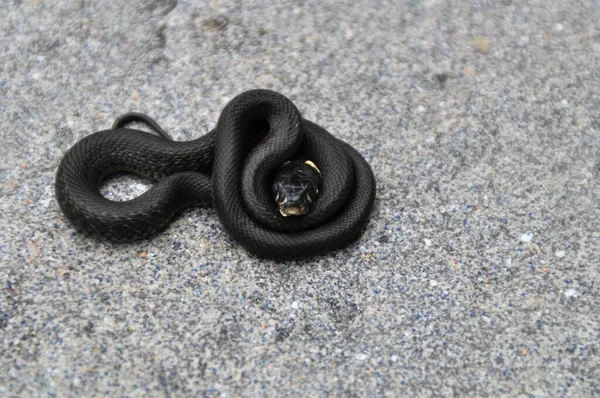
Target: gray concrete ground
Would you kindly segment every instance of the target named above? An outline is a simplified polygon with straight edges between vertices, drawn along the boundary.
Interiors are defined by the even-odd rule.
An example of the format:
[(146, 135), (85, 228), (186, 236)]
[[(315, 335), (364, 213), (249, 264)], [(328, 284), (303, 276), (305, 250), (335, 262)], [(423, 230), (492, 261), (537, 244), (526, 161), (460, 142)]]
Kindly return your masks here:
[[(598, 396), (600, 392), (599, 344), (600, 190), (600, 2), (593, 0), (557, 1), (311, 1), (292, 2), (155, 0), (139, 1), (4, 0), (0, 2), (1, 61), (0, 66), (0, 281), (0, 395), (7, 396), (489, 396)], [(274, 89), (290, 97), (307, 117), (354, 145), (372, 164), (379, 186), (375, 211), (364, 238), (344, 251), (305, 262), (282, 264), (252, 258), (226, 235), (211, 208), (191, 209), (155, 240), (115, 246), (75, 233), (63, 217), (53, 197), (53, 177), (62, 153), (84, 135), (108, 127), (119, 113), (135, 109), (153, 116), (179, 141), (200, 136), (213, 127), (225, 102), (244, 90), (258, 87)], [(108, 197), (127, 198), (144, 191), (144, 182), (121, 178), (102, 187)]]

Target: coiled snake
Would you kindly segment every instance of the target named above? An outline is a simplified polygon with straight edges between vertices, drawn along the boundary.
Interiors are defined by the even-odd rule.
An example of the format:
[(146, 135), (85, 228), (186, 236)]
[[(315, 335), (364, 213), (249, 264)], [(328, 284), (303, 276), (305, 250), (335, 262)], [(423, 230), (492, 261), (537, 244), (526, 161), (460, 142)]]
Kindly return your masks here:
[[(97, 132), (83, 138), (67, 151), (57, 170), (55, 192), (60, 208), (76, 228), (115, 241), (130, 241), (150, 237), (166, 227), (176, 214), (189, 206), (214, 204), (219, 218), (226, 231), (249, 251), (261, 257), (277, 259), (293, 259), (322, 254), (343, 247), (357, 239), (365, 227), (374, 203), (376, 186), (372, 170), (363, 157), (348, 144), (334, 137), (323, 128), (303, 118), (294, 104), (281, 94), (267, 90), (251, 90), (238, 95), (225, 106), (214, 130), (198, 139), (184, 142), (173, 141), (153, 120), (141, 114), (127, 114), (117, 120), (111, 129)], [(272, 194), (273, 179), (282, 164), (297, 158), (311, 159), (321, 172), (319, 194), (308, 214), (294, 217), (282, 217)], [(156, 181), (150, 189), (135, 199), (123, 202), (111, 201), (100, 195), (99, 184), (109, 175), (118, 172), (134, 173)], [(143, 121), (160, 135), (121, 127), (132, 120)]]

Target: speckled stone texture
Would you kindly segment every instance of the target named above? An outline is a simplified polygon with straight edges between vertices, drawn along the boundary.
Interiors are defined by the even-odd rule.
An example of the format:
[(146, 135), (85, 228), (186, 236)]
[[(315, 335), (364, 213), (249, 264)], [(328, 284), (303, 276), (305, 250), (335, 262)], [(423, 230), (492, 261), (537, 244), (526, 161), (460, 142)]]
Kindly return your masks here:
[[(0, 282), (0, 395), (5, 396), (407, 396), (598, 396), (600, 392), (600, 179), (600, 2), (595, 0), (445, 1), (197, 1), (1, 0), (0, 5)], [(62, 215), (53, 196), (54, 173), (63, 152), (85, 135), (109, 127), (118, 114), (133, 110), (149, 113), (179, 141), (198, 137), (213, 127), (225, 103), (243, 90), (259, 87), (277, 90), (291, 98), (306, 116), (355, 146), (373, 166), (379, 186), (376, 207), (364, 238), (345, 250), (305, 262), (277, 263), (252, 258), (225, 234), (211, 208), (190, 209), (166, 231), (150, 241), (117, 246), (75, 233)], [(149, 182), (121, 177), (101, 187), (106, 196), (120, 200), (142, 193)]]

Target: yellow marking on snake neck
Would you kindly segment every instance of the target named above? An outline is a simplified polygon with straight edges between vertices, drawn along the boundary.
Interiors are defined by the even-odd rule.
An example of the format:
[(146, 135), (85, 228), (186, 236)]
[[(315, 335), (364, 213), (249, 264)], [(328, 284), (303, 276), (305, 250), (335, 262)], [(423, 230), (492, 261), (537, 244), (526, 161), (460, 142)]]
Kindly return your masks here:
[(306, 160), (304, 163), (312, 168), (318, 172), (320, 176), (321, 173), (318, 167), (310, 160)]

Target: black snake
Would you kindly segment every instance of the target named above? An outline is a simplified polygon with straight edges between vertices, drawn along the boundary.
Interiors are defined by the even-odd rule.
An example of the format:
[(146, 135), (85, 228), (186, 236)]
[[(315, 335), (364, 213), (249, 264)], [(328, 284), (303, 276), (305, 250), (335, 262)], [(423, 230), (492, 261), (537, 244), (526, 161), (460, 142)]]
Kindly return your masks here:
[[(220, 221), (233, 238), (250, 251), (261, 257), (277, 259), (293, 259), (322, 254), (342, 247), (357, 239), (365, 228), (374, 203), (376, 185), (372, 170), (363, 157), (348, 144), (334, 137), (323, 128), (303, 118), (294, 104), (285, 96), (269, 90), (251, 90), (238, 95), (225, 106), (214, 130), (198, 139), (184, 142), (173, 141), (155, 122), (141, 114), (128, 114), (117, 120), (111, 129), (97, 132), (83, 138), (67, 151), (57, 170), (55, 192), (61, 209), (74, 226), (86, 232), (114, 241), (129, 241), (150, 237), (166, 227), (173, 217), (189, 206), (214, 204)], [(284, 218), (278, 211), (272, 193), (273, 178), (281, 164), (300, 156), (311, 160), (321, 171), (319, 195), (308, 215)], [(134, 173), (156, 181), (148, 191), (135, 199), (123, 202), (111, 201), (101, 195), (99, 185), (107, 176), (119, 172)], [(121, 127), (132, 120), (143, 120), (160, 135)]]

